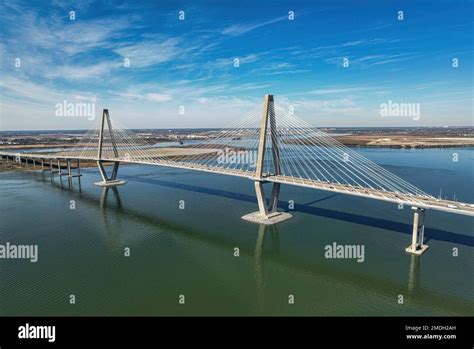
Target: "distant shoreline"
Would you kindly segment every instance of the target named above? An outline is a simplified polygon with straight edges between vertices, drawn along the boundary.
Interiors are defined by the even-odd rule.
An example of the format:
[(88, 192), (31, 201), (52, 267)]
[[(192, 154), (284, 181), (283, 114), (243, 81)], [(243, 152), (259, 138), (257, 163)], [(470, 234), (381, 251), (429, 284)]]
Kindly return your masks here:
[(11, 150), (28, 149), (32, 149), (63, 148), (70, 148), (75, 146), (75, 144), (26, 144), (22, 145), (0, 145), (0, 150)]
[[(337, 136), (333, 138), (347, 147), (360, 148), (371, 148), (404, 149), (424, 149), (447, 148), (465, 148), (474, 147), (474, 140), (467, 140), (465, 141), (461, 138), (454, 139), (450, 142), (442, 141), (435, 142), (411, 141), (398, 142), (397, 140), (383, 141), (365, 141), (352, 138), (341, 139)], [(17, 150), (40, 149), (57, 148), (71, 148), (75, 146), (74, 144), (35, 144), (33, 145), (16, 145), (0, 146), (0, 150), (14, 151)], [(310, 145), (314, 141), (308, 140), (300, 140), (303, 144)], [(289, 144), (297, 142), (287, 141), (285, 142)]]
[(474, 147), (474, 137), (438, 135), (434, 136), (430, 135), (411, 135), (389, 134), (376, 135), (370, 134), (356, 135), (342, 136), (335, 136), (334, 138), (338, 141), (347, 146), (362, 147), (398, 148), (414, 148), (418, 149), (429, 148), (445, 148), (468, 147)]
[[(352, 147), (409, 149), (440, 148), (458, 148), (474, 147), (474, 127), (417, 127), (405, 128), (401, 127), (379, 128), (358, 128), (319, 128), (321, 135), (307, 135), (295, 131), (299, 138), (287, 139), (284, 143), (309, 145), (313, 143), (318, 144), (326, 135), (346, 146)], [(46, 132), (37, 133), (30, 131), (16, 134), (0, 132), (0, 150), (22, 151), (27, 149), (46, 150), (50, 148), (73, 148), (83, 136), (77, 132), (67, 131), (51, 133)], [(161, 130), (143, 129), (133, 131), (143, 140), (146, 145), (162, 144), (167, 142), (180, 143), (184, 146), (197, 141), (210, 141), (219, 136), (220, 129), (201, 129)], [(243, 132), (240, 136), (245, 137), (245, 132)]]

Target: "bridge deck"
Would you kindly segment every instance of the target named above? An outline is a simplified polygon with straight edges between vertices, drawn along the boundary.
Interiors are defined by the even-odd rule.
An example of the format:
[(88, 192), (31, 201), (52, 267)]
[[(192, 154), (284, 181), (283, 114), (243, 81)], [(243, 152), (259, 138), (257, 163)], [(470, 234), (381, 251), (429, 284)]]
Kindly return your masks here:
[(362, 197), (383, 201), (429, 209), (470, 216), (474, 216), (474, 204), (460, 202), (440, 199), (430, 196), (409, 195), (386, 191), (341, 184), (308, 179), (284, 176), (281, 175), (277, 176), (272, 175), (261, 178), (256, 177), (254, 171), (246, 170), (225, 168), (181, 161), (177, 161), (171, 160), (167, 161), (159, 160), (153, 162), (130, 160), (119, 158), (100, 159), (95, 157), (86, 157), (74, 156), (73, 154), (67, 155), (63, 153), (59, 155), (51, 154), (37, 154), (5, 152), (0, 152), (0, 156), (16, 157), (19, 156), (24, 159), (51, 160), (64, 160), (111, 161), (123, 163), (142, 164), (184, 169), (242, 177), (254, 180), (272, 182), (298, 186)]

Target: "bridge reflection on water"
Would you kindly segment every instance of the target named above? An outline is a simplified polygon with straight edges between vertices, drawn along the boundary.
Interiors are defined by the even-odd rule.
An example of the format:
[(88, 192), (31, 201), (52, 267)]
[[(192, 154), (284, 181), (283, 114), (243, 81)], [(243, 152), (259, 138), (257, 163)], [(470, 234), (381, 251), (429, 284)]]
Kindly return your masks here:
[[(278, 225), (262, 225), (255, 226), (254, 247), (239, 247), (241, 257), (253, 260), (253, 271), (255, 283), (255, 300), (260, 312), (264, 314), (266, 307), (266, 293), (272, 291), (272, 285), (266, 282), (266, 266), (275, 264), (313, 277), (327, 279), (339, 283), (345, 283), (387, 297), (396, 297), (400, 294), (405, 295), (405, 301), (421, 306), (440, 305), (448, 311), (466, 313), (466, 303), (455, 298), (445, 296), (419, 288), (419, 282), (422, 260), (414, 255), (407, 255), (410, 261), (405, 284), (361, 273), (349, 273), (335, 264), (321, 264), (307, 258), (299, 258), (293, 254), (289, 255), (281, 250)], [(120, 195), (120, 187), (104, 187), (99, 198), (93, 196), (74, 187), (74, 184), (52, 181), (52, 186), (62, 190), (70, 190), (80, 197), (81, 201), (100, 209), (103, 224), (102, 237), (105, 246), (111, 251), (123, 250), (133, 239), (133, 234), (121, 228), (125, 219), (149, 226), (151, 230), (158, 229), (163, 232), (208, 245), (223, 251), (232, 251), (239, 244), (236, 240), (217, 235), (208, 234), (193, 227), (160, 218), (158, 214), (145, 214), (124, 205)], [(254, 202), (255, 198), (250, 195), (232, 192), (227, 192), (209, 188), (159, 180), (132, 176), (127, 176), (127, 180), (163, 186), (168, 186), (195, 192), (241, 200)], [(344, 214), (343, 220), (399, 232), (398, 226), (394, 228), (389, 227), (394, 222), (354, 215)], [(471, 237), (456, 233), (439, 230), (438, 233), (443, 241), (450, 241), (472, 247), (474, 245)], [(339, 213), (304, 205), (295, 205), (295, 210), (319, 216), (337, 219)], [(331, 195), (319, 200), (329, 200)], [(428, 230), (430, 235), (438, 230)]]

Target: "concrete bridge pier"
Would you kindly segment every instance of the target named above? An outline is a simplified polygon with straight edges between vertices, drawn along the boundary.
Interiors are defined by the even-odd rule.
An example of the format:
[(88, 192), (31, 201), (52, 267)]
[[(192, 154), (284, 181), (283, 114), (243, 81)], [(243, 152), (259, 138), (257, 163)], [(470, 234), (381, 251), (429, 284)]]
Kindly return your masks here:
[(42, 160), (42, 167), (43, 171), (50, 171), (50, 172), (52, 171), (51, 160), (43, 159)]
[(426, 210), (422, 208), (416, 207), (411, 207), (414, 211), (414, 215), (412, 235), (412, 241), (411, 245), (406, 248), (406, 252), (412, 254), (420, 256), (427, 250), (429, 246), (424, 244), (424, 228), (425, 216)]
[(53, 159), (49, 159), (49, 163), (48, 161), (49, 166), (50, 174), (51, 172), (51, 177), (54, 177), (54, 174), (59, 171), (54, 169), (54, 166)]
[(68, 159), (66, 159), (66, 160), (67, 176), (69, 180), (71, 177), (72, 172), (71, 171), (71, 167), (70, 160)]
[(63, 176), (69, 176), (69, 162), (70, 161), (66, 160), (66, 167), (68, 170), (68, 172), (63, 172), (62, 167), (60, 160), (58, 160), (59, 173), (60, 179)]
[(291, 218), (293, 217), (290, 213), (277, 211), (277, 206), (280, 189), (280, 183), (275, 183), (274, 182), (270, 199), (270, 203), (268, 206), (267, 204), (264, 191), (264, 181), (256, 181), (254, 182), (256, 193), (257, 201), (259, 209), (260, 210), (243, 216), (242, 215), (242, 219), (255, 223), (270, 225), (278, 223)]
[(57, 160), (56, 163), (57, 170), (54, 170), (53, 173), (54, 175), (54, 173), (58, 173), (59, 175), (59, 179), (61, 176), (61, 171), (60, 160)]
[(123, 185), (127, 183), (127, 181), (117, 179), (117, 175), (120, 162), (113, 162), (113, 166), (112, 171), (110, 178), (107, 174), (103, 165), (104, 161), (100, 160), (101, 161), (97, 161), (97, 164), (103, 181), (94, 183), (94, 185), (102, 187), (107, 187)]
[(82, 175), (80, 172), (80, 161), (81, 160), (77, 159), (77, 163), (76, 167), (77, 173), (75, 174), (73, 174), (71, 164), (71, 160), (69, 159), (65, 160), (67, 161), (68, 178), (71, 179), (75, 177), (81, 177)]

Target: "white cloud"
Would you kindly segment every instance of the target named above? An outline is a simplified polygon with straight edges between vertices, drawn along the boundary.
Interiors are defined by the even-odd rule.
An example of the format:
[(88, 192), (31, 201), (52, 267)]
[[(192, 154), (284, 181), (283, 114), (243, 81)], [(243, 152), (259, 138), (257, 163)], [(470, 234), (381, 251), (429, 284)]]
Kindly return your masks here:
[(69, 65), (61, 66), (51, 69), (45, 72), (45, 76), (49, 78), (58, 78), (68, 80), (75, 80), (96, 79), (108, 74), (111, 70), (120, 66), (118, 62), (117, 63), (111, 62), (104, 62), (92, 65), (87, 65), (73, 66)]
[(251, 31), (258, 28), (279, 22), (286, 20), (288, 20), (288, 16), (282, 16), (266, 21), (257, 23), (247, 24), (237, 24), (224, 28), (221, 33), (225, 35), (236, 36), (238, 36)]
[(180, 45), (181, 41), (179, 38), (172, 38), (164, 39), (162, 38), (161, 40), (147, 41), (131, 44), (121, 46), (115, 49), (115, 51), (124, 58), (130, 59), (130, 66), (140, 68), (146, 67), (170, 61), (185, 55), (187, 50)]
[(229, 88), (229, 90), (233, 90), (244, 91), (260, 89), (266, 88), (271, 86), (271, 84), (253, 83), (246, 83), (242, 84), (237, 84), (234, 86)]
[(65, 21), (54, 16), (45, 18), (41, 18), (29, 13), (25, 13), (18, 21), (12, 20), (10, 30), (14, 31), (18, 40), (17, 46), (27, 48), (32, 46), (37, 49), (43, 49), (54, 50), (59, 56), (62, 52), (71, 55), (86, 52), (93, 48), (104, 47), (108, 47), (110, 40), (118, 36), (121, 31), (132, 28), (132, 23), (130, 19), (124, 18), (106, 18), (99, 21), (97, 20)]
[(0, 81), (0, 129), (63, 129), (86, 128), (91, 127), (91, 122), (85, 118), (59, 118), (55, 116), (55, 104), (61, 103), (65, 100), (69, 102), (82, 101), (87, 101), (96, 103), (96, 113), (100, 110), (98, 103), (98, 98), (93, 94), (83, 91), (71, 91), (59, 90), (27, 80), (10, 77), (3, 77)]
[(308, 92), (306, 93), (308, 94), (318, 95), (339, 94), (343, 94), (366, 91), (371, 89), (372, 88), (365, 87), (359, 86), (361, 87), (357, 87), (337, 88), (331, 88), (312, 90)]
[(146, 94), (146, 99), (150, 101), (159, 102), (165, 102), (170, 100), (173, 98), (168, 94), (151, 93), (147, 93), (149, 94)]
[(351, 67), (367, 68), (375, 66), (388, 64), (397, 62), (409, 60), (418, 57), (418, 53), (403, 53), (401, 54), (379, 54), (369, 55), (358, 57), (347, 57), (347, 55), (336, 57), (338, 56), (331, 57), (324, 60), (326, 63), (335, 65), (342, 66), (343, 62), (343, 57), (349, 59), (349, 63)]
[[(110, 61), (91, 62), (92, 55), (82, 55), (79, 60), (73, 59), (81, 54), (88, 53), (94, 49), (110, 50), (113, 40), (123, 34), (123, 30), (133, 28), (133, 18), (118, 17), (114, 18), (103, 18), (99, 20), (89, 20), (82, 18), (72, 22), (65, 17), (59, 17), (53, 13), (49, 16), (39, 16), (28, 7), (19, 7), (14, 10), (4, 8), (8, 15), (1, 16), (2, 24), (11, 35), (6, 35), (3, 43), (4, 49), (3, 75), (16, 71), (12, 63), (7, 65), (17, 57), (21, 59), (22, 67), (18, 71), (28, 77), (38, 77), (50, 79), (60, 78), (67, 80), (77, 80), (95, 78), (99, 78), (106, 74), (118, 64)], [(86, 0), (81, 6), (87, 6)]]
[[(64, 93), (58, 91), (52, 88), (32, 82), (27, 80), (10, 77), (4, 77), (0, 80), (2, 91), (0, 95), (5, 102), (7, 99), (14, 99), (22, 102), (47, 105), (54, 104), (63, 100), (68, 93), (64, 92)], [(70, 96), (77, 95), (77, 93), (75, 93)]]

